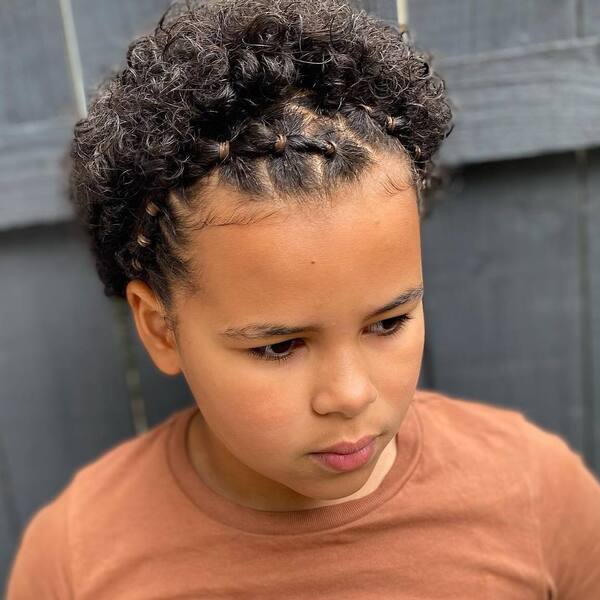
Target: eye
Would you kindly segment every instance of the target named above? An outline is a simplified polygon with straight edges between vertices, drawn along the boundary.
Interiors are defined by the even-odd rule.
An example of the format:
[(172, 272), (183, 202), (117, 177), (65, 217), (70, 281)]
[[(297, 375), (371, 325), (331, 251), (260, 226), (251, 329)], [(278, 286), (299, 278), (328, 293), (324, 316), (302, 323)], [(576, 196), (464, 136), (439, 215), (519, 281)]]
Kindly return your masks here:
[(412, 317), (407, 314), (403, 314), (398, 316), (382, 320), (375, 323), (371, 326), (376, 326), (382, 324), (386, 327), (389, 327), (389, 329), (384, 328), (382, 333), (379, 333), (380, 336), (388, 336), (393, 335), (399, 332), (402, 328), (405, 323), (412, 318)]
[[(264, 360), (271, 360), (282, 361), (286, 360), (294, 355), (294, 351), (286, 355), (285, 351), (295, 342), (300, 340), (294, 339), (286, 340), (286, 341), (264, 346), (248, 349), (249, 353), (257, 358)], [(272, 353), (269, 353), (269, 349), (272, 349)]]
[[(289, 351), (295, 342), (300, 342), (300, 339), (292, 339), (274, 344), (247, 349), (249, 354), (258, 359), (270, 361), (284, 361), (294, 356), (295, 352)], [(397, 334), (412, 317), (407, 314), (403, 314), (396, 317), (385, 319), (372, 324), (370, 327), (384, 325), (383, 331), (375, 334), (379, 337), (391, 336)]]

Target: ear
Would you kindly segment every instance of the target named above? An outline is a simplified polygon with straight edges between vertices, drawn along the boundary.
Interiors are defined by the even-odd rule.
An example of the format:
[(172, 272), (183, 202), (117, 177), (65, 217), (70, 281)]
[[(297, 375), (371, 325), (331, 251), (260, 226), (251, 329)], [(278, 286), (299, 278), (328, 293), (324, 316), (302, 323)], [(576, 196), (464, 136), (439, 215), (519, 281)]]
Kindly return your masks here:
[(126, 298), (132, 312), (138, 334), (152, 360), (159, 370), (168, 375), (175, 375), (181, 372), (178, 352), (173, 333), (168, 327), (164, 311), (152, 290), (146, 283), (140, 280), (134, 280), (129, 282), (126, 288)]

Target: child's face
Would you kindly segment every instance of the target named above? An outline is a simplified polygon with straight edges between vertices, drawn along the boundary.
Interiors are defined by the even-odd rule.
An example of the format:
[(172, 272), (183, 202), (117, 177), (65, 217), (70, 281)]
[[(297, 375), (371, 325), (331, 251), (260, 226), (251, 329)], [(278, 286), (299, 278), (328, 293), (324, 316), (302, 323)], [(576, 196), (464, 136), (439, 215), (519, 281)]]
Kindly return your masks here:
[[(324, 505), (360, 492), (373, 472), (385, 447), (388, 454), (416, 389), (421, 364), (424, 339), (423, 303), (419, 297), (375, 317), (367, 317), (402, 293), (422, 286), (420, 226), (415, 192), (411, 187), (389, 198), (384, 190), (386, 171), (398, 173), (398, 162), (379, 163), (361, 182), (337, 194), (331, 207), (305, 211), (288, 207), (254, 224), (215, 226), (196, 233), (192, 247), (194, 260), (201, 261), (203, 293), (177, 302), (178, 333), (177, 360), (202, 413), (191, 423), (187, 448), (202, 477), (212, 488), (244, 505), (270, 510), (289, 510)], [(375, 451), (368, 463), (352, 471), (337, 472), (316, 462), (309, 454), (341, 441), (356, 441), (368, 434), (376, 434)], [(223, 335), (227, 329), (242, 329), (256, 323), (293, 327), (316, 326), (295, 334), (248, 339)], [(212, 197), (226, 214), (233, 194), (217, 187)], [(264, 360), (249, 353), (250, 348), (262, 347), (266, 357), (293, 354), (286, 361)], [(403, 324), (396, 317), (409, 313), (412, 318)], [(381, 335), (396, 328), (396, 335)]]

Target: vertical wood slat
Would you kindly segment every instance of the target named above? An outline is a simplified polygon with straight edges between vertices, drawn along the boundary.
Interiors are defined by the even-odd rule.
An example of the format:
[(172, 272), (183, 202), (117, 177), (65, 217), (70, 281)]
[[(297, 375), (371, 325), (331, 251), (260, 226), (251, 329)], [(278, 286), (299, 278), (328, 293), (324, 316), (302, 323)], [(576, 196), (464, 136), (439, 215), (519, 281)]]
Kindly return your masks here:
[(61, 17), (57, 6), (44, 0), (25, 0), (12, 2), (3, 2), (0, 7), (1, 14), (0, 25), (0, 69), (2, 85), (2, 92), (0, 96), (0, 126), (37, 122), (55, 118), (59, 115), (70, 114), (72, 101), (68, 73), (65, 67)]
[(596, 0), (580, 0), (579, 16), (580, 24), (580, 34), (584, 36), (600, 35), (600, 3)]
[(169, 5), (170, 0), (138, 0), (126, 2), (119, 0), (106, 0), (99, 2), (92, 0), (78, 0), (73, 2), (73, 15), (77, 34), (77, 38), (82, 65), (85, 91), (88, 102), (98, 84), (116, 68), (124, 66), (128, 44), (136, 37), (150, 32), (157, 23), (160, 16)]
[(4, 582), (7, 572), (21, 528), (21, 520), (19, 516), (19, 512), (16, 495), (8, 460), (8, 450), (5, 446), (2, 427), (0, 429), (0, 587), (4, 587)]
[[(39, 227), (4, 232), (0, 237), (0, 278), (4, 283), (0, 288), (0, 374), (2, 380), (0, 423), (0, 434), (5, 455), (4, 465), (17, 511), (19, 533), (37, 509), (51, 500), (68, 482), (76, 469), (96, 458), (107, 449), (133, 434), (119, 349), (115, 339), (111, 305), (103, 296), (85, 244), (70, 224), (57, 226)], [(17, 543), (14, 526), (0, 530), (1, 544), (12, 555)], [(5, 577), (9, 565), (5, 561), (1, 566), (1, 578)]]
[(425, 303), (433, 382), (436, 388), (486, 402), (517, 408), (541, 425), (559, 433), (581, 452), (584, 444), (582, 425), (584, 410), (582, 370), (582, 319), (580, 289), (578, 204), (573, 198), (579, 184), (574, 155), (559, 155), (513, 162), (493, 163), (466, 168), (452, 191), (423, 224)]
[(76, 105), (78, 118), (84, 118), (87, 114), (87, 106), (84, 87), (81, 61), (74, 21), (71, 0), (59, 0), (65, 44), (65, 52), (69, 66), (70, 78)]
[(590, 317), (588, 329), (591, 340), (590, 356), (587, 361), (591, 372), (590, 398), (588, 398), (588, 414), (586, 414), (586, 424), (589, 428), (592, 455), (590, 459), (597, 473), (600, 473), (600, 150), (597, 149), (588, 153), (586, 157), (586, 172), (585, 183), (586, 187), (585, 220), (587, 224), (588, 258), (586, 263), (589, 280), (589, 292), (590, 296), (588, 301)]

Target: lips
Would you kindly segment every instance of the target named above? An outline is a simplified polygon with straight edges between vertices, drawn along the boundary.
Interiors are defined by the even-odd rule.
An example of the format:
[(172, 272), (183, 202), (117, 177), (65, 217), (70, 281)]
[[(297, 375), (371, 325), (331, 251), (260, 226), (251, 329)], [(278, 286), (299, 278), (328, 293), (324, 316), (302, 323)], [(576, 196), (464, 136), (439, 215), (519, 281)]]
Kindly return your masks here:
[(354, 453), (362, 449), (371, 443), (371, 441), (377, 436), (366, 436), (355, 442), (342, 442), (315, 452), (319, 454), (324, 453), (332, 453), (345, 455)]

